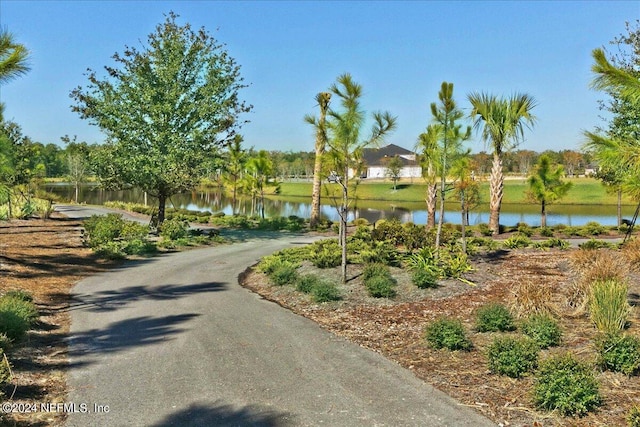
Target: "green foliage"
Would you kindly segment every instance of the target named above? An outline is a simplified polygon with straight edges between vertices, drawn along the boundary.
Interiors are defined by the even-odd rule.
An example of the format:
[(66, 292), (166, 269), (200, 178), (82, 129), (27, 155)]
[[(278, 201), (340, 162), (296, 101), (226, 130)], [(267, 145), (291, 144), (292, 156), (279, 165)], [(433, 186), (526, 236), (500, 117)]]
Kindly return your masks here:
[(120, 214), (108, 214), (105, 216), (95, 215), (84, 221), (85, 234), (84, 237), (89, 246), (101, 257), (109, 259), (122, 259), (129, 255), (142, 255), (155, 252), (157, 249), (155, 245), (147, 240), (149, 230), (148, 226), (131, 221), (124, 220)]
[(606, 231), (605, 227), (594, 221), (591, 221), (586, 224), (583, 227), (584, 230), (586, 235), (597, 236), (605, 233)]
[(630, 307), (627, 299), (628, 289), (628, 284), (620, 280), (612, 279), (607, 280), (597, 280), (591, 284), (588, 299), (589, 315), (596, 326), (601, 332), (608, 333), (616, 333), (624, 329), (626, 326), (630, 312)]
[(122, 215), (109, 213), (105, 216), (97, 215), (93, 215), (82, 223), (85, 229), (84, 238), (90, 247), (95, 248), (119, 238), (124, 227), (124, 220), (122, 219)]
[(404, 234), (403, 241), (405, 248), (409, 251), (411, 251), (428, 246), (429, 244), (429, 239), (427, 234), (427, 230), (425, 226), (418, 225), (411, 223), (404, 223), (403, 226)]
[(23, 338), (26, 333), (36, 321), (39, 315), (37, 309), (32, 301), (24, 300), (22, 296), (15, 297), (10, 295), (5, 295), (0, 298), (0, 333), (5, 334), (12, 341), (18, 341)]
[(533, 392), (533, 401), (538, 408), (550, 411), (558, 411), (562, 416), (583, 415), (599, 406), (602, 401), (599, 391), (599, 385), (590, 366), (577, 360), (570, 353), (552, 356), (541, 362), (535, 376)]
[(527, 237), (531, 237), (534, 233), (534, 230), (528, 224), (524, 223), (518, 223), (517, 225), (517, 229), (518, 233), (522, 235)]
[(439, 276), (438, 272), (431, 270), (414, 270), (412, 274), (412, 283), (418, 287), (422, 289), (429, 288), (433, 288), (437, 287), (438, 283)]
[(320, 283), (316, 284), (313, 288), (311, 292), (314, 302), (320, 303), (340, 300), (341, 296), (340, 292), (336, 285), (330, 282), (326, 281), (321, 281)]
[(380, 263), (369, 263), (364, 266), (362, 274), (362, 279), (365, 281), (373, 277), (380, 276), (390, 276), (390, 272), (388, 267), (384, 264)]
[(270, 278), (275, 285), (281, 286), (290, 284), (294, 284), (298, 280), (298, 276), (297, 270), (295, 266), (287, 262), (283, 262), (280, 266), (273, 270), (269, 275)]
[(310, 252), (310, 260), (313, 264), (315, 266), (319, 268), (333, 268), (341, 265), (342, 259), (342, 255), (341, 248), (336, 239), (330, 239), (319, 241), (314, 243), (309, 250)]
[(275, 271), (280, 268), (284, 266), (291, 266), (296, 268), (300, 265), (296, 262), (292, 262), (285, 257), (277, 253), (275, 254), (263, 257), (257, 266), (257, 269), (267, 275), (271, 275)]
[(596, 340), (596, 346), (599, 356), (599, 363), (603, 369), (607, 369), (616, 372), (621, 372), (626, 375), (630, 376), (640, 372), (640, 338), (626, 334), (622, 334), (608, 333), (603, 335)]
[(531, 371), (537, 367), (539, 347), (535, 341), (529, 338), (521, 337), (503, 336), (505, 337), (496, 337), (488, 347), (487, 356), (489, 364), (489, 369), (493, 372), (515, 378), (519, 378), (524, 374)]
[(375, 223), (375, 226), (371, 233), (372, 238), (377, 241), (389, 241), (397, 246), (404, 243), (405, 230), (402, 225), (398, 220), (394, 219), (392, 220), (380, 220)]
[(467, 240), (467, 245), (468, 249), (472, 247), (483, 248), (490, 251), (497, 249), (499, 245), (497, 241), (489, 237), (473, 237)]
[(379, 241), (377, 242), (371, 242), (371, 245), (367, 248), (359, 251), (361, 262), (366, 263), (381, 263), (387, 265), (397, 265), (399, 256), (397, 248), (389, 241)]
[(10, 382), (12, 377), (11, 372), (11, 368), (7, 358), (6, 359), (4, 348), (0, 348), (0, 387), (3, 387)]
[(531, 246), (532, 242), (530, 238), (526, 236), (517, 234), (504, 240), (503, 245), (507, 248), (512, 249), (523, 248)]
[(613, 249), (614, 247), (615, 246), (610, 243), (602, 240), (591, 239), (579, 245), (579, 248), (584, 250), (588, 250), (607, 249), (605, 248)]
[(535, 341), (540, 348), (545, 349), (550, 347), (559, 345), (562, 337), (562, 332), (556, 320), (546, 313), (541, 314), (533, 314), (523, 321), (521, 327), (523, 333)]
[(492, 235), (493, 234), (488, 224), (484, 223), (480, 223), (479, 225), (478, 223), (478, 231), (484, 236), (488, 237)]
[(428, 325), (425, 330), (425, 338), (431, 347), (435, 349), (462, 350), (466, 351), (470, 350), (473, 346), (471, 341), (468, 337), (462, 322), (456, 319), (440, 318)]
[(10, 290), (3, 295), (3, 297), (10, 298), (12, 298), (20, 300), (27, 302), (33, 302), (33, 296), (29, 292), (22, 289), (17, 289), (13, 290)]
[(640, 427), (640, 405), (636, 404), (636, 405), (632, 406), (627, 417), (627, 422), (629, 427)]
[(508, 309), (504, 305), (496, 303), (490, 303), (479, 308), (476, 314), (476, 329), (480, 332), (487, 332), (510, 331), (515, 330), (516, 326), (512, 315)]
[(312, 292), (314, 288), (318, 286), (321, 282), (321, 280), (318, 276), (311, 274), (304, 274), (306, 275), (301, 275), (297, 278), (296, 285), (296, 289), (301, 292), (308, 294)]
[(374, 276), (364, 281), (365, 285), (370, 296), (377, 298), (391, 298), (395, 296), (396, 292), (395, 288), (397, 284), (395, 280), (390, 276), (384, 275), (379, 276)]
[(187, 237), (189, 229), (189, 224), (186, 220), (172, 219), (167, 219), (160, 227), (160, 234), (164, 239), (173, 241)]
[(472, 268), (468, 260), (467, 255), (463, 253), (447, 252), (441, 253), (440, 264), (443, 272), (446, 277), (457, 278), (463, 276), (461, 275), (472, 270)]
[(570, 248), (571, 245), (569, 241), (558, 238), (550, 238), (543, 241), (536, 242), (532, 245), (536, 248), (543, 249), (553, 248), (566, 249)]
[(540, 227), (539, 232), (540, 235), (544, 237), (548, 237), (549, 238), (554, 236), (554, 232), (552, 228), (548, 227), (544, 226), (546, 227)]

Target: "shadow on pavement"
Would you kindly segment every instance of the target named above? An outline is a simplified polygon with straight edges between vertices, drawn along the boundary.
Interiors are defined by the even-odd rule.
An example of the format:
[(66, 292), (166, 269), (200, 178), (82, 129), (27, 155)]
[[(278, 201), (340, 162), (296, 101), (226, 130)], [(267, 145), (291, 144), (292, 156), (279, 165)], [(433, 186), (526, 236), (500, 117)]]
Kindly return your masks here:
[(130, 348), (163, 343), (169, 340), (186, 329), (178, 326), (200, 315), (191, 313), (159, 317), (151, 317), (147, 316), (128, 319), (116, 322), (103, 329), (92, 329), (87, 331), (76, 333), (71, 336), (70, 357), (81, 357), (85, 355), (95, 355), (118, 352)]
[(271, 409), (264, 409), (257, 406), (247, 406), (237, 409), (231, 405), (217, 404), (210, 405), (205, 403), (193, 404), (187, 408), (168, 416), (163, 420), (151, 427), (185, 426), (208, 426), (212, 427), (217, 426), (257, 426), (270, 427), (291, 426), (295, 425), (292, 414), (277, 412)]
[(75, 294), (71, 296), (68, 310), (75, 310), (82, 309), (93, 312), (104, 312), (116, 310), (134, 302), (144, 300), (151, 300), (155, 301), (170, 300), (194, 294), (201, 293), (217, 292), (227, 290), (226, 284), (217, 282), (202, 283), (187, 285), (176, 285), (134, 286), (122, 288), (116, 290), (100, 291), (89, 294)]

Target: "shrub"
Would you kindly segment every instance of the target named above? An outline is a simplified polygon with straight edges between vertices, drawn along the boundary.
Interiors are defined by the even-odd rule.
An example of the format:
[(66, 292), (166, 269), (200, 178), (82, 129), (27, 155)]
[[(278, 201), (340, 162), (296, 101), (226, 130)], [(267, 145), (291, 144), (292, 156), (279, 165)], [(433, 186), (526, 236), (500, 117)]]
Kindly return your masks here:
[(307, 275), (302, 275), (297, 278), (296, 285), (296, 289), (299, 291), (307, 294), (312, 293), (313, 289), (320, 284), (321, 280), (318, 276), (311, 274), (305, 274)]
[(605, 334), (596, 341), (596, 346), (599, 356), (599, 363), (603, 369), (607, 369), (616, 372), (621, 372), (626, 375), (630, 376), (636, 374), (640, 369), (640, 338), (629, 335), (613, 334)]
[(9, 363), (5, 355), (4, 349), (0, 348), (0, 386), (4, 386), (4, 385), (8, 384), (12, 377), (11, 372), (11, 368)]
[(467, 256), (463, 253), (459, 253), (445, 252), (441, 253), (441, 257), (440, 261), (442, 270), (446, 277), (459, 278), (463, 273), (473, 270), (469, 262)]
[(530, 338), (505, 336), (506, 337), (496, 337), (488, 347), (487, 356), (490, 370), (495, 373), (508, 376), (512, 378), (519, 378), (524, 374), (535, 369), (537, 365), (539, 348), (536, 342)]
[(490, 303), (478, 309), (476, 316), (476, 329), (480, 332), (486, 332), (509, 331), (515, 330), (516, 328), (513, 317), (508, 309), (503, 305), (495, 303)]
[(605, 233), (605, 228), (597, 222), (593, 221), (590, 221), (583, 226), (584, 233), (587, 235), (595, 236), (600, 235)]
[(396, 265), (398, 257), (398, 250), (391, 242), (387, 241), (381, 242), (372, 242), (371, 248), (360, 251), (360, 256), (363, 263), (382, 263), (388, 265)]
[(135, 240), (128, 241), (122, 249), (125, 254), (130, 255), (140, 255), (151, 254), (157, 252), (157, 246), (153, 243), (145, 239), (133, 239)]
[(611, 279), (609, 280), (599, 280), (592, 283), (588, 298), (589, 313), (592, 320), (599, 330), (606, 333), (615, 333), (625, 328), (631, 308), (627, 300), (628, 286), (626, 282), (619, 280)]
[(529, 237), (522, 235), (515, 235), (511, 237), (504, 240), (503, 245), (507, 248), (511, 249), (524, 248), (529, 246), (533, 243)]
[(551, 286), (532, 282), (532, 281), (525, 280), (515, 285), (513, 302), (510, 308), (520, 317), (526, 317), (535, 314), (540, 314), (553, 312), (553, 308), (552, 291)]
[(342, 259), (342, 250), (336, 239), (329, 239), (316, 242), (310, 247), (310, 260), (317, 268), (332, 268), (341, 265)]
[(387, 275), (380, 275), (371, 277), (365, 281), (365, 286), (367, 289), (370, 296), (377, 298), (391, 298), (395, 296), (396, 292), (395, 288), (397, 283), (393, 278)]
[(498, 244), (496, 240), (486, 237), (473, 237), (467, 240), (467, 247), (479, 247), (484, 248), (487, 250), (494, 250), (498, 248)]
[(15, 297), (11, 295), (5, 295), (0, 298), (0, 311), (10, 311), (15, 313), (25, 320), (30, 324), (33, 324), (38, 319), (39, 313), (34, 303), (27, 299), (25, 300), (23, 296)]
[(422, 289), (429, 288), (433, 288), (437, 287), (438, 283), (439, 273), (433, 270), (415, 270), (412, 275), (412, 280), (413, 284)]
[(634, 405), (630, 410), (628, 415), (627, 418), (627, 422), (629, 427), (640, 427), (640, 405)]
[(404, 233), (404, 245), (407, 250), (412, 251), (424, 247), (428, 245), (428, 239), (426, 227), (418, 225), (411, 223), (406, 223), (403, 225)]
[(188, 222), (186, 220), (174, 219), (166, 219), (162, 224), (160, 228), (160, 236), (166, 239), (171, 241), (180, 239), (184, 238), (188, 236), (189, 226)]
[(544, 349), (552, 346), (556, 346), (560, 344), (562, 333), (558, 324), (549, 314), (533, 314), (522, 323), (522, 332), (536, 342), (539, 347)]
[(535, 376), (533, 392), (533, 401), (538, 408), (550, 411), (557, 410), (562, 416), (583, 415), (601, 405), (601, 399), (598, 383), (590, 366), (575, 359), (570, 353), (562, 355), (553, 356), (541, 362)]
[(535, 242), (534, 245), (535, 248), (543, 249), (552, 248), (567, 249), (571, 246), (569, 242), (565, 240), (558, 238), (550, 238), (543, 241)]
[(3, 296), (3, 297), (8, 298), (13, 298), (24, 301), (29, 302), (33, 302), (33, 296), (27, 291), (20, 289), (16, 289), (18, 290), (11, 290), (7, 292)]
[(615, 246), (610, 243), (606, 242), (602, 240), (591, 239), (579, 245), (579, 248), (585, 250), (594, 250), (607, 248), (612, 250)]
[(295, 268), (299, 267), (297, 263), (289, 261), (278, 254), (263, 257), (257, 267), (258, 270), (268, 275), (272, 274), (278, 269), (284, 266), (290, 266)]
[(531, 237), (534, 233), (534, 231), (528, 224), (524, 223), (518, 223), (517, 226), (517, 230), (519, 234), (527, 237)]
[(462, 350), (467, 351), (472, 348), (472, 343), (468, 337), (462, 322), (456, 319), (440, 318), (427, 326), (425, 330), (425, 338), (431, 347), (435, 349)]
[(373, 277), (380, 276), (390, 276), (390, 272), (387, 266), (383, 264), (379, 263), (371, 263), (365, 265), (363, 269), (362, 276), (363, 280), (365, 281)]
[(269, 276), (272, 281), (275, 285), (281, 286), (295, 283), (298, 279), (298, 275), (297, 270), (295, 266), (287, 262), (283, 262), (280, 266), (275, 269)]
[(33, 302), (6, 295), (0, 298), (0, 333), (5, 334), (8, 339), (12, 341), (17, 341), (23, 338), (26, 333), (36, 321), (38, 317), (38, 312)]
[(389, 221), (385, 220), (381, 220), (376, 223), (371, 233), (373, 240), (380, 241), (385, 241), (389, 240), (395, 245), (399, 245), (404, 243), (404, 230), (402, 224), (398, 220), (394, 219)]
[(120, 237), (122, 230), (124, 227), (124, 221), (121, 215), (111, 213), (104, 216), (98, 215), (93, 215), (82, 223), (85, 229), (85, 240), (89, 246), (94, 248), (113, 241)]
[(549, 238), (554, 236), (554, 232), (552, 228), (548, 227), (541, 227), (539, 230), (539, 234), (543, 237), (547, 237)]
[(487, 236), (487, 237), (492, 235), (492, 232), (488, 224), (484, 223), (480, 223), (479, 225), (478, 223), (478, 230), (483, 236)]
[(313, 288), (312, 293), (313, 298), (315, 302), (320, 303), (340, 300), (341, 298), (340, 292), (334, 284), (327, 281), (322, 281)]

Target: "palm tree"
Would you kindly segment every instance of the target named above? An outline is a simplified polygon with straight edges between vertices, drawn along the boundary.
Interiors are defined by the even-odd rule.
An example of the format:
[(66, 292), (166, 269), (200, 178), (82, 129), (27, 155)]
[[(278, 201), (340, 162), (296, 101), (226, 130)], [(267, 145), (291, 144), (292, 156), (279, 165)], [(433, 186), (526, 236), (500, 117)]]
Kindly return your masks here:
[(315, 154), (314, 173), (312, 196), (312, 207), (310, 221), (310, 226), (312, 229), (316, 227), (320, 217), (321, 185), (322, 159), (327, 142), (326, 117), (329, 107), (331, 96), (331, 92), (319, 92), (315, 98), (320, 108), (320, 115), (319, 119), (309, 115), (305, 116), (305, 120), (316, 128)]
[(273, 172), (273, 165), (271, 160), (269, 159), (268, 154), (265, 150), (260, 150), (257, 157), (252, 157), (247, 163), (247, 169), (249, 172), (251, 179), (251, 191), (254, 198), (259, 195), (260, 197), (260, 210), (261, 218), (265, 219), (264, 204), (265, 188), (268, 183), (269, 177)]
[(613, 65), (607, 60), (606, 55), (603, 49), (599, 48), (591, 52), (595, 62), (591, 69), (596, 75), (591, 84), (592, 88), (599, 90), (603, 90), (607, 91), (612, 90), (619, 91), (622, 95), (627, 96), (631, 99), (636, 101), (640, 100), (640, 80), (637, 75), (622, 68), (617, 67)]
[(528, 179), (530, 197), (541, 204), (541, 227), (546, 227), (546, 222), (547, 214), (546, 207), (550, 204), (556, 201), (566, 194), (571, 187), (573, 183), (562, 181), (564, 170), (562, 164), (552, 168), (550, 156), (542, 155), (539, 159), (535, 169)]
[(493, 160), (490, 181), (490, 212), (489, 227), (494, 235), (499, 233), (499, 217), (503, 193), (504, 179), (502, 164), (502, 154), (517, 145), (524, 136), (524, 127), (532, 127), (535, 122), (535, 118), (531, 112), (536, 104), (534, 98), (526, 94), (515, 94), (507, 99), (483, 93), (471, 93), (468, 98), (473, 107), (470, 115), (474, 123), (474, 128), (482, 130), (482, 137), (485, 142), (490, 144), (493, 152)]
[(241, 146), (243, 139), (241, 135), (236, 134), (232, 142), (228, 147), (227, 151), (226, 180), (232, 187), (232, 214), (236, 215), (237, 194), (238, 190), (245, 166), (247, 155), (246, 151)]
[(427, 227), (432, 229), (435, 225), (435, 215), (437, 199), (437, 187), (438, 167), (440, 156), (438, 153), (438, 142), (442, 131), (440, 125), (432, 124), (427, 127), (426, 131), (419, 136), (416, 147), (416, 151), (420, 153), (420, 159), (423, 177), (427, 183), (426, 205), (427, 211)]
[[(30, 70), (27, 62), (29, 55), (29, 51), (22, 45), (14, 42), (12, 34), (6, 30), (0, 29), (0, 85), (1, 85), (12, 79), (24, 74)], [(3, 120), (4, 103), (0, 103), (0, 121)]]

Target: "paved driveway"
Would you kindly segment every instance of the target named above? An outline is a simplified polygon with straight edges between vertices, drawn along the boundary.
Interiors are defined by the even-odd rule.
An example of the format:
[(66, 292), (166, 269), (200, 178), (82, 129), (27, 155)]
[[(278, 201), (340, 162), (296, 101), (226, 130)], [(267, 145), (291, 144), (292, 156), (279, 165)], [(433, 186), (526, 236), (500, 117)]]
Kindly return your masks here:
[(160, 256), (149, 260), (130, 262), (115, 270), (83, 280), (75, 287), (71, 313), (69, 389), (68, 403), (74, 403), (76, 412), (70, 415), (66, 426), (222, 426), (245, 425), (268, 426), (490, 426), (494, 424), (414, 377), (412, 373), (379, 355), (326, 332), (310, 321), (261, 298), (238, 285), (238, 275), (261, 257), (282, 248), (309, 242), (309, 237), (272, 233), (238, 243)]

